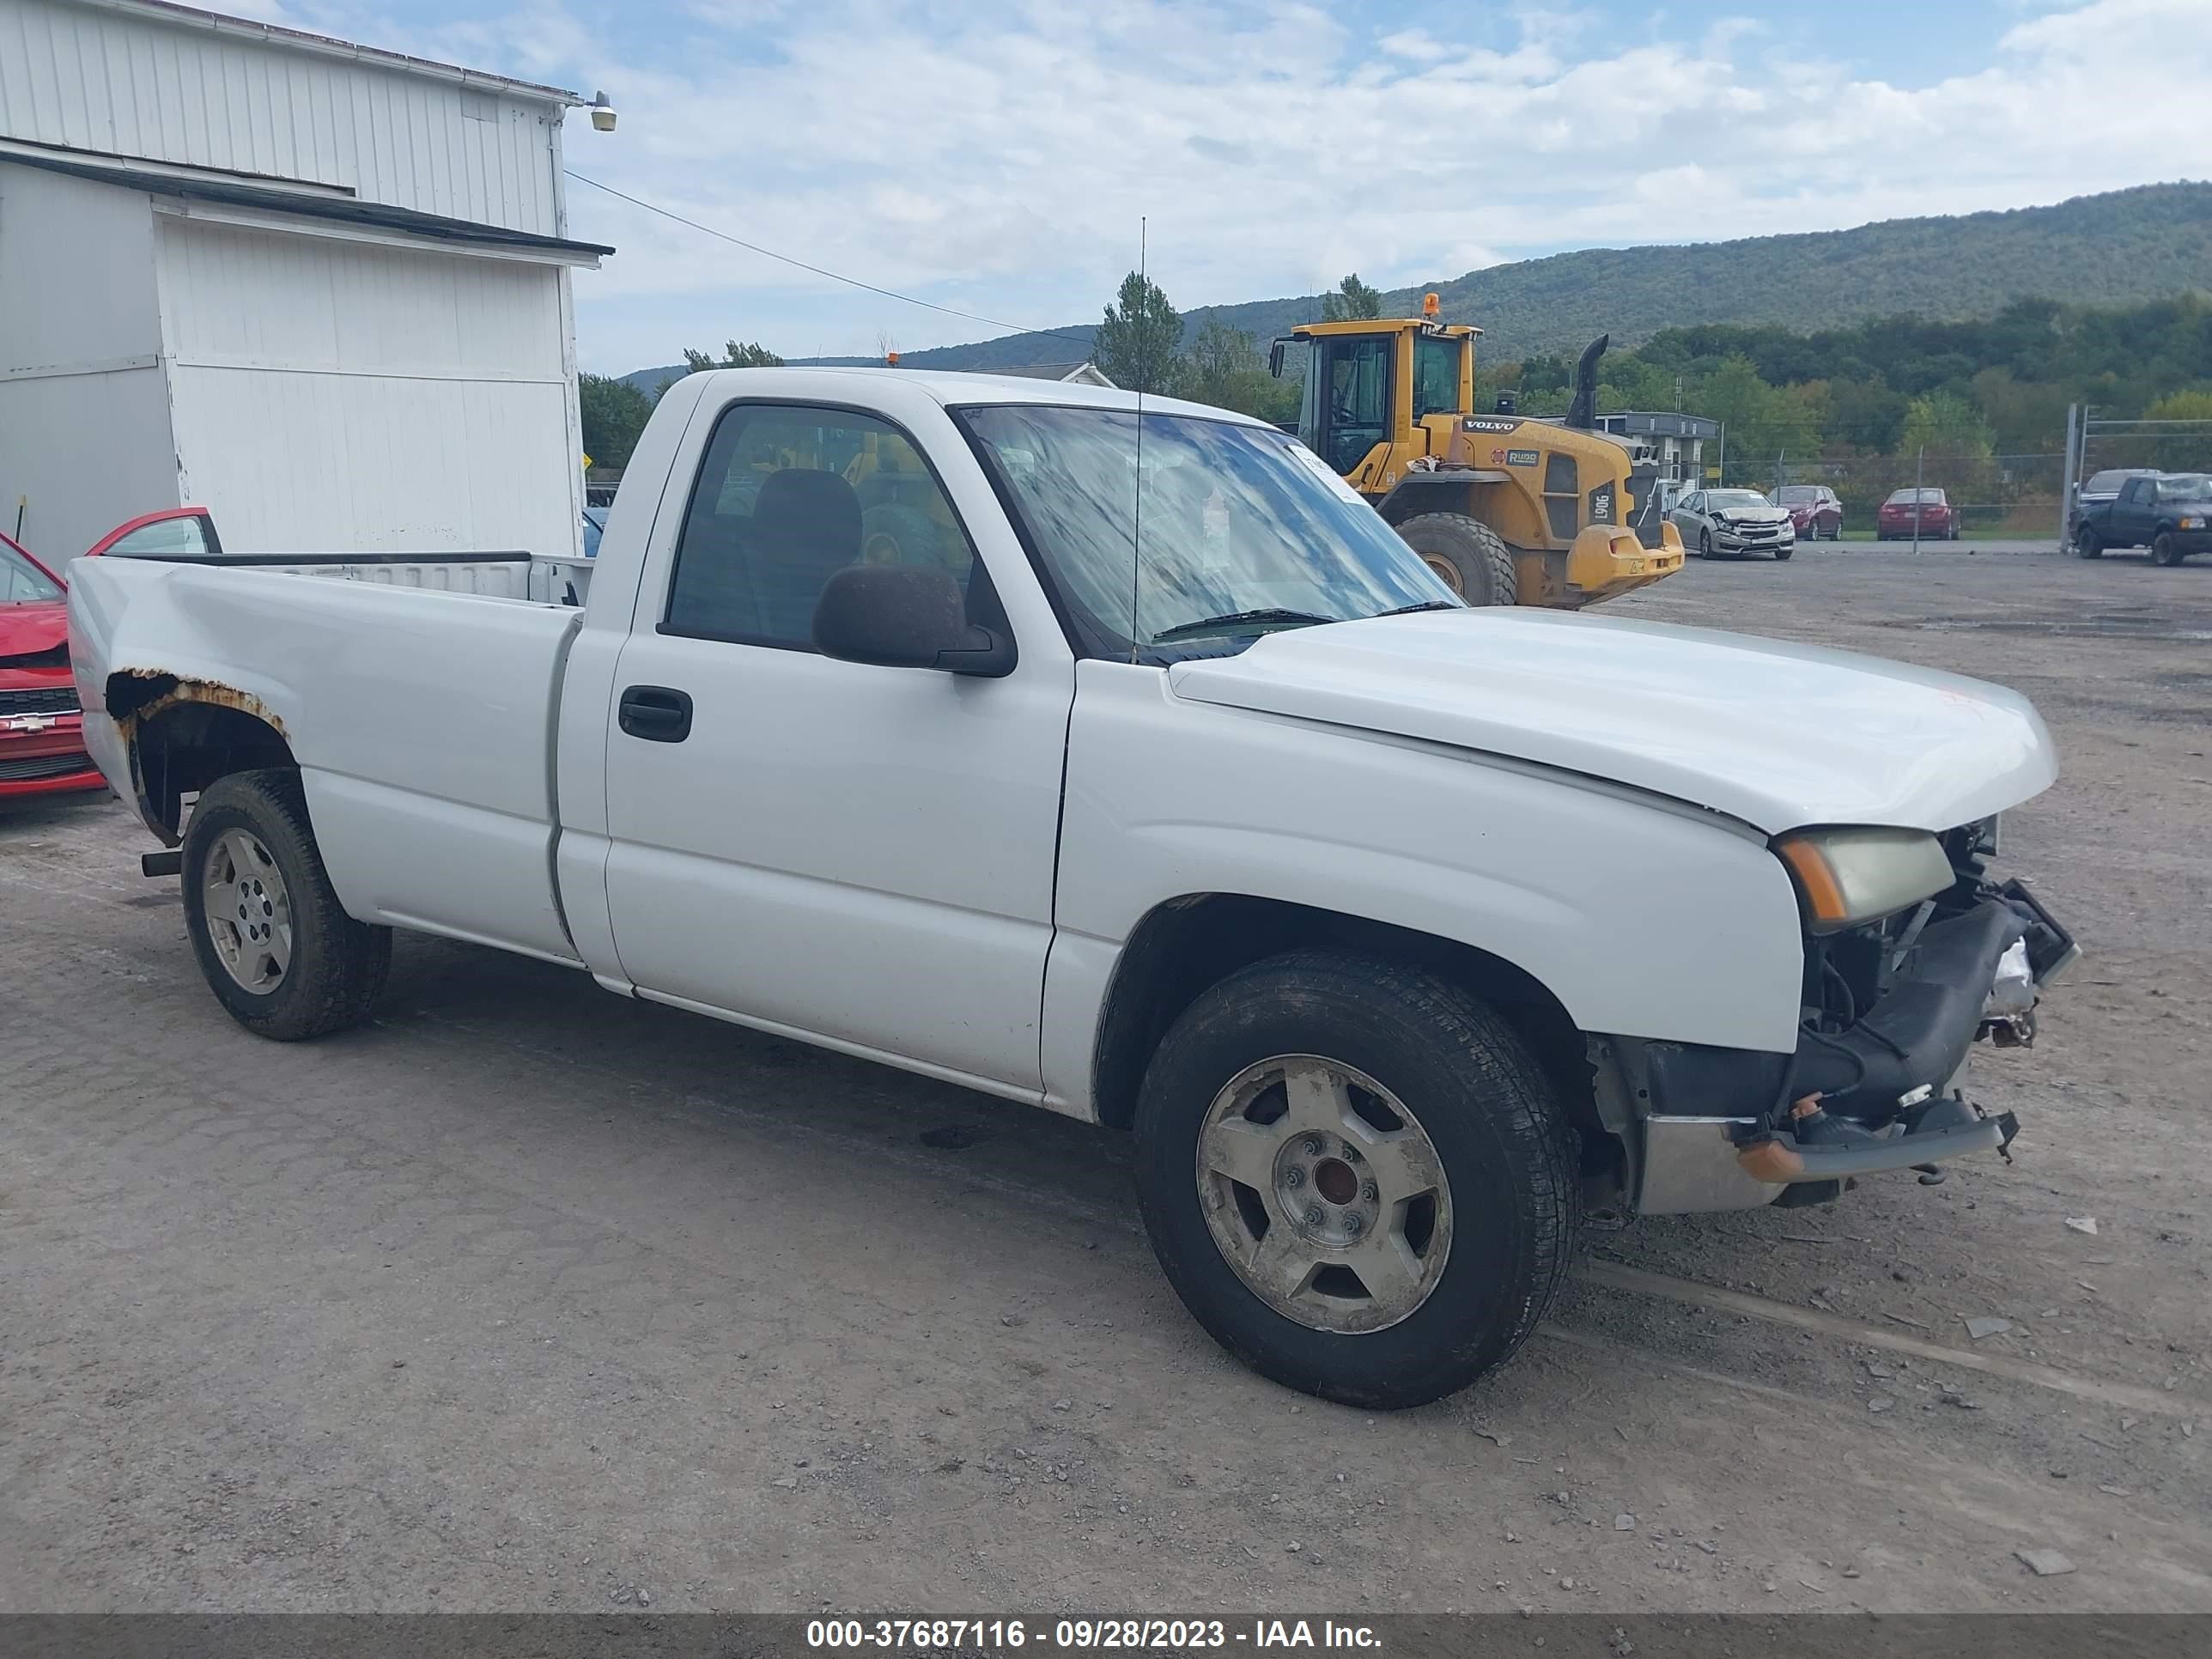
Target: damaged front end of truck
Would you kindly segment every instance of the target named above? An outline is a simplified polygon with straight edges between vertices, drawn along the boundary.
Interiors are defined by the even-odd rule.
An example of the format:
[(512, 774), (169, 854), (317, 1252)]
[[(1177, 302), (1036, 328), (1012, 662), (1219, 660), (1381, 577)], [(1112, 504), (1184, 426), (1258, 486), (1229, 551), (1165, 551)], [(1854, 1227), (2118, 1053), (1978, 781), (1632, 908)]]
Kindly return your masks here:
[[(1796, 882), (1805, 917), (1804, 969), (1796, 1048), (1790, 1054), (1607, 1036), (1589, 1044), (1601, 1120), (1620, 1142), (1623, 1198), (1636, 1214), (1679, 1213), (1829, 1202), (1864, 1175), (1911, 1168), (1929, 1184), (1942, 1180), (1942, 1162), (1966, 1154), (2008, 1152), (2019, 1127), (2012, 1112), (1990, 1113), (1968, 1091), (1966, 1073), (1975, 1044), (2032, 1045), (2040, 990), (2079, 954), (2070, 933), (2022, 883), (1989, 875), (1999, 840), (1995, 817), (1930, 836), (1907, 831), (1860, 830), (1783, 836), (1773, 845)], [(1888, 860), (1889, 878), (1918, 886), (1927, 896), (1889, 909), (1852, 896), (1853, 867), (1872, 868), (1875, 854)]]

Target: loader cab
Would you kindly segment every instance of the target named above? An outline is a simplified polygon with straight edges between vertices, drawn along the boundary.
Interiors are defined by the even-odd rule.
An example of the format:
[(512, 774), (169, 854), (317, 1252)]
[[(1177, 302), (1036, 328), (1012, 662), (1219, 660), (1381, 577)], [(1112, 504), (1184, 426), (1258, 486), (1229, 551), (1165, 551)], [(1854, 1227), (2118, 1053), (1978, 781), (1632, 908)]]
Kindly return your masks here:
[[(1626, 522), (1638, 503), (1628, 451), (1617, 439), (1593, 431), (1587, 410), (1559, 421), (1519, 416), (1509, 404), (1489, 415), (1474, 412), (1475, 326), (1439, 323), (1437, 295), (1428, 295), (1420, 318), (1306, 323), (1272, 343), (1270, 372), (1303, 378), (1299, 420), (1287, 429), (1368, 501), (1448, 586), (1473, 605), (1516, 604), (1571, 609), (1602, 602), (1672, 574), (1683, 561), (1679, 536), (1662, 519), (1653, 546), (1645, 546)], [(1577, 410), (1595, 404), (1602, 337), (1586, 349), (1577, 368)]]
[(1295, 434), (1364, 494), (1380, 495), (1405, 462), (1428, 452), (1428, 435), (1421, 423), (1430, 415), (1457, 413), (1472, 407), (1474, 339), (1480, 331), (1467, 325), (1446, 326), (1425, 319), (1303, 325), (1273, 343), (1270, 370), (1280, 378), (1291, 348), (1304, 349), (1304, 391)]

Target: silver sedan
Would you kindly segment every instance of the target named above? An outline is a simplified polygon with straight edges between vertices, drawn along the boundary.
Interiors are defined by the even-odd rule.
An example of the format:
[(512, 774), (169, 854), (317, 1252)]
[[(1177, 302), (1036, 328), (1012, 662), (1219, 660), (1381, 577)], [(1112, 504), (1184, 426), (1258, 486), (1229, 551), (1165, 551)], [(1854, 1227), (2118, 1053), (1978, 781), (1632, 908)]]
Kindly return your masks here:
[(1669, 514), (1686, 550), (1705, 558), (1724, 554), (1740, 558), (1753, 552), (1765, 552), (1778, 561), (1790, 559), (1795, 552), (1795, 532), (1788, 509), (1774, 506), (1763, 495), (1749, 489), (1694, 490), (1680, 500)]

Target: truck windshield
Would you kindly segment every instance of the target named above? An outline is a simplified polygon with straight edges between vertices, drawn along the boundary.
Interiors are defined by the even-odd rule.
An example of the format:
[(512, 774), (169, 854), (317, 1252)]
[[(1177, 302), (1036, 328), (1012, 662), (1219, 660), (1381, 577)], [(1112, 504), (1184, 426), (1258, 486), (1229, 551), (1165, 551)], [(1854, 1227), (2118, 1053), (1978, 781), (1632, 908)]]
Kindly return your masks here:
[(1138, 416), (1130, 410), (1000, 404), (954, 411), (1004, 489), (1090, 653), (1154, 662), (1237, 652), (1273, 629), (1370, 617), (1420, 605), (1456, 606), (1460, 602), (1371, 507), (1297, 441), (1271, 429), (1180, 415), (1145, 415), (1139, 462)]

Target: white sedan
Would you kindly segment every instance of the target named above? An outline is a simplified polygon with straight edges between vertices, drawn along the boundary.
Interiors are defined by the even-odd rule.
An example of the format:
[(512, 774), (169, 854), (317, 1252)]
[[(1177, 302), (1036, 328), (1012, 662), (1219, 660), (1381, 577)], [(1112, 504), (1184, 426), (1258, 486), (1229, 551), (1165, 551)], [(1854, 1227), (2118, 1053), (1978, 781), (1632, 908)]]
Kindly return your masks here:
[(1705, 558), (1723, 553), (1740, 557), (1753, 552), (1766, 552), (1778, 561), (1790, 559), (1795, 551), (1795, 531), (1788, 509), (1775, 506), (1756, 491), (1730, 489), (1693, 491), (1681, 498), (1669, 514), (1686, 550)]

